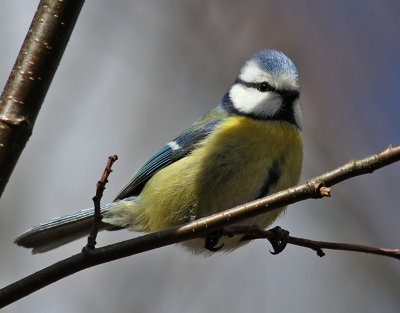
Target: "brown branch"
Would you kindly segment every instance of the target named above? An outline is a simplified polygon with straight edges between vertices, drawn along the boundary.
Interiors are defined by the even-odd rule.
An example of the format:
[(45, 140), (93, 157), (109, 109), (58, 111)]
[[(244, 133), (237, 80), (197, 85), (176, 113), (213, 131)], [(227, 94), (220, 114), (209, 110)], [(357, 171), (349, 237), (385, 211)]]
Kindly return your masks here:
[(22, 151), (31, 134), (37, 116), (53, 77), (55, 73), (71, 34), (83, 4), (85, 0), (67, 1), (60, 0), (56, 1), (41, 0), (28, 32), (0, 99), (0, 196), (1, 196)]
[(318, 241), (295, 237), (290, 236), (288, 243), (295, 245), (309, 248), (317, 252), (317, 255), (321, 257), (326, 254), (321, 249), (326, 249), (347, 251), (367, 253), (372, 254), (386, 256), (394, 258), (400, 260), (400, 249), (390, 249), (373, 247), (354, 244), (332, 242)]
[(94, 249), (96, 244), (96, 240), (99, 229), (100, 223), (102, 219), (100, 202), (104, 192), (106, 184), (108, 183), (108, 177), (112, 171), (112, 166), (115, 161), (118, 160), (118, 155), (108, 156), (108, 161), (101, 178), (96, 185), (96, 195), (92, 198), (94, 205), (94, 219), (92, 229), (88, 237), (87, 244), (85, 248), (88, 249)]
[(400, 160), (400, 145), (393, 147), (391, 146), (381, 152), (359, 160), (352, 161), (341, 167), (299, 185), (258, 200), (194, 221), (184, 225), (145, 235), (115, 244), (91, 250), (87, 249), (87, 253), (80, 253), (61, 261), (24, 278), (0, 290), (0, 308), (5, 306), (19, 299), (52, 283), (79, 271), (100, 264), (187, 240), (202, 237), (212, 231), (256, 215), (271, 211), (280, 207), (311, 198), (320, 198), (326, 195), (327, 190), (321, 188), (331, 186), (352, 177), (372, 172), (380, 168)]
[[(317, 252), (317, 255), (321, 257), (325, 255), (322, 249), (340, 250), (367, 253), (391, 257), (400, 260), (400, 249), (389, 249), (381, 248), (352, 244), (332, 242), (318, 241), (298, 237), (288, 236), (288, 243), (294, 245), (312, 249)], [(230, 226), (224, 227), (224, 233), (229, 236), (240, 235), (244, 235), (249, 236), (253, 239), (265, 239), (272, 240), (276, 238), (276, 233), (270, 230), (263, 230), (255, 225), (253, 226)]]

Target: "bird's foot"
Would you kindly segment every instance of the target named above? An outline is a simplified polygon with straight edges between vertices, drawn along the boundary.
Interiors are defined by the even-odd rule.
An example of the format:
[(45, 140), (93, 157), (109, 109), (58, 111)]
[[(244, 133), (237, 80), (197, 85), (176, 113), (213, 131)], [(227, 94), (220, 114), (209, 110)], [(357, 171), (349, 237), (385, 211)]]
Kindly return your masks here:
[(276, 255), (283, 251), (285, 248), (288, 242), (289, 236), (289, 231), (285, 230), (278, 226), (276, 226), (276, 227), (270, 230), (271, 231), (276, 235), (274, 239), (268, 239), (272, 245), (273, 251), (270, 251), (271, 254)]
[(221, 245), (216, 247), (221, 237), (223, 236), (224, 232), (223, 228), (221, 228), (217, 230), (212, 232), (211, 234), (206, 237), (204, 247), (208, 250), (214, 252), (218, 251), (225, 245), (223, 244)]

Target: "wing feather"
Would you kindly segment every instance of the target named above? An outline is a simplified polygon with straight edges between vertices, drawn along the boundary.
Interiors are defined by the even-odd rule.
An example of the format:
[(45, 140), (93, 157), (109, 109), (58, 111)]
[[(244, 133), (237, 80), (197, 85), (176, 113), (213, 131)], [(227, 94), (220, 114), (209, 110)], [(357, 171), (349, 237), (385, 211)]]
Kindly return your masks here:
[(149, 158), (145, 162), (131, 178), (127, 184), (122, 189), (117, 196), (114, 201), (123, 199), (127, 197), (139, 195), (145, 185), (156, 172), (170, 164), (182, 158), (195, 148), (197, 144), (207, 137), (221, 120), (223, 112), (217, 109), (214, 109), (196, 122), (190, 128), (183, 132), (176, 138), (162, 147)]

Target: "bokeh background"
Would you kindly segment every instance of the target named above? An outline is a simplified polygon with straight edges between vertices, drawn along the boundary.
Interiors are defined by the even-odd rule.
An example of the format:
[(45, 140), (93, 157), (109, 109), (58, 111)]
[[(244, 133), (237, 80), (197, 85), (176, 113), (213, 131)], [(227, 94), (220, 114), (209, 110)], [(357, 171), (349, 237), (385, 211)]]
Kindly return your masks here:
[[(400, 124), (399, 88), (400, 82), (400, 3), (392, 0), (309, 1), (205, 1), (187, 0), (149, 1), (97, 0), (86, 2), (38, 118), (35, 128), (0, 202), (0, 285), (4, 286), (31, 273), (79, 251), (84, 244), (83, 240), (42, 255), (31, 255), (29, 251), (13, 244), (14, 238), (24, 230), (47, 219), (90, 207), (96, 183), (104, 167), (108, 155), (119, 154), (103, 200), (110, 201), (130, 176), (149, 155), (218, 103), (235, 78), (244, 61), (260, 49), (271, 48), (284, 51), (296, 64), (301, 75), (304, 122), (304, 141), (305, 153), (302, 180), (315, 176), (355, 158), (359, 158), (381, 150), (390, 144), (399, 144)], [(400, 305), (400, 263), (387, 258), (346, 252), (327, 251), (325, 258), (319, 258), (311, 250), (290, 246), (279, 256), (270, 256), (266, 242), (257, 241), (232, 253), (205, 258), (191, 255), (177, 246), (171, 246), (89, 269), (62, 280), (5, 308), (3, 312), (164, 312), (398, 312)], [(400, 167), (397, 163), (374, 174), (352, 179), (333, 188), (333, 198), (307, 201), (292, 205), (277, 223), (295, 235), (314, 239), (382, 246), (390, 248), (400, 247), (399, 203)], [(4, 86), (38, 3), (31, 0), (2, 0), (0, 12), (0, 85)], [(100, 233), (99, 241), (102, 245), (133, 237), (135, 232)]]

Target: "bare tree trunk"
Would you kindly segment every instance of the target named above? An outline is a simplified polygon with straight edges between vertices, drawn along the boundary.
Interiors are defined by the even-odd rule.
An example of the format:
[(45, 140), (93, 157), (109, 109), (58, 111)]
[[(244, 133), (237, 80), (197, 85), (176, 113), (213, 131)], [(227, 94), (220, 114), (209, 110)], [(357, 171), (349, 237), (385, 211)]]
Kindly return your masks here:
[(21, 153), (32, 132), (35, 121), (62, 56), (82, 7), (85, 0), (55, 1), (41, 0), (28, 32), (0, 99), (0, 197), (3, 192)]

